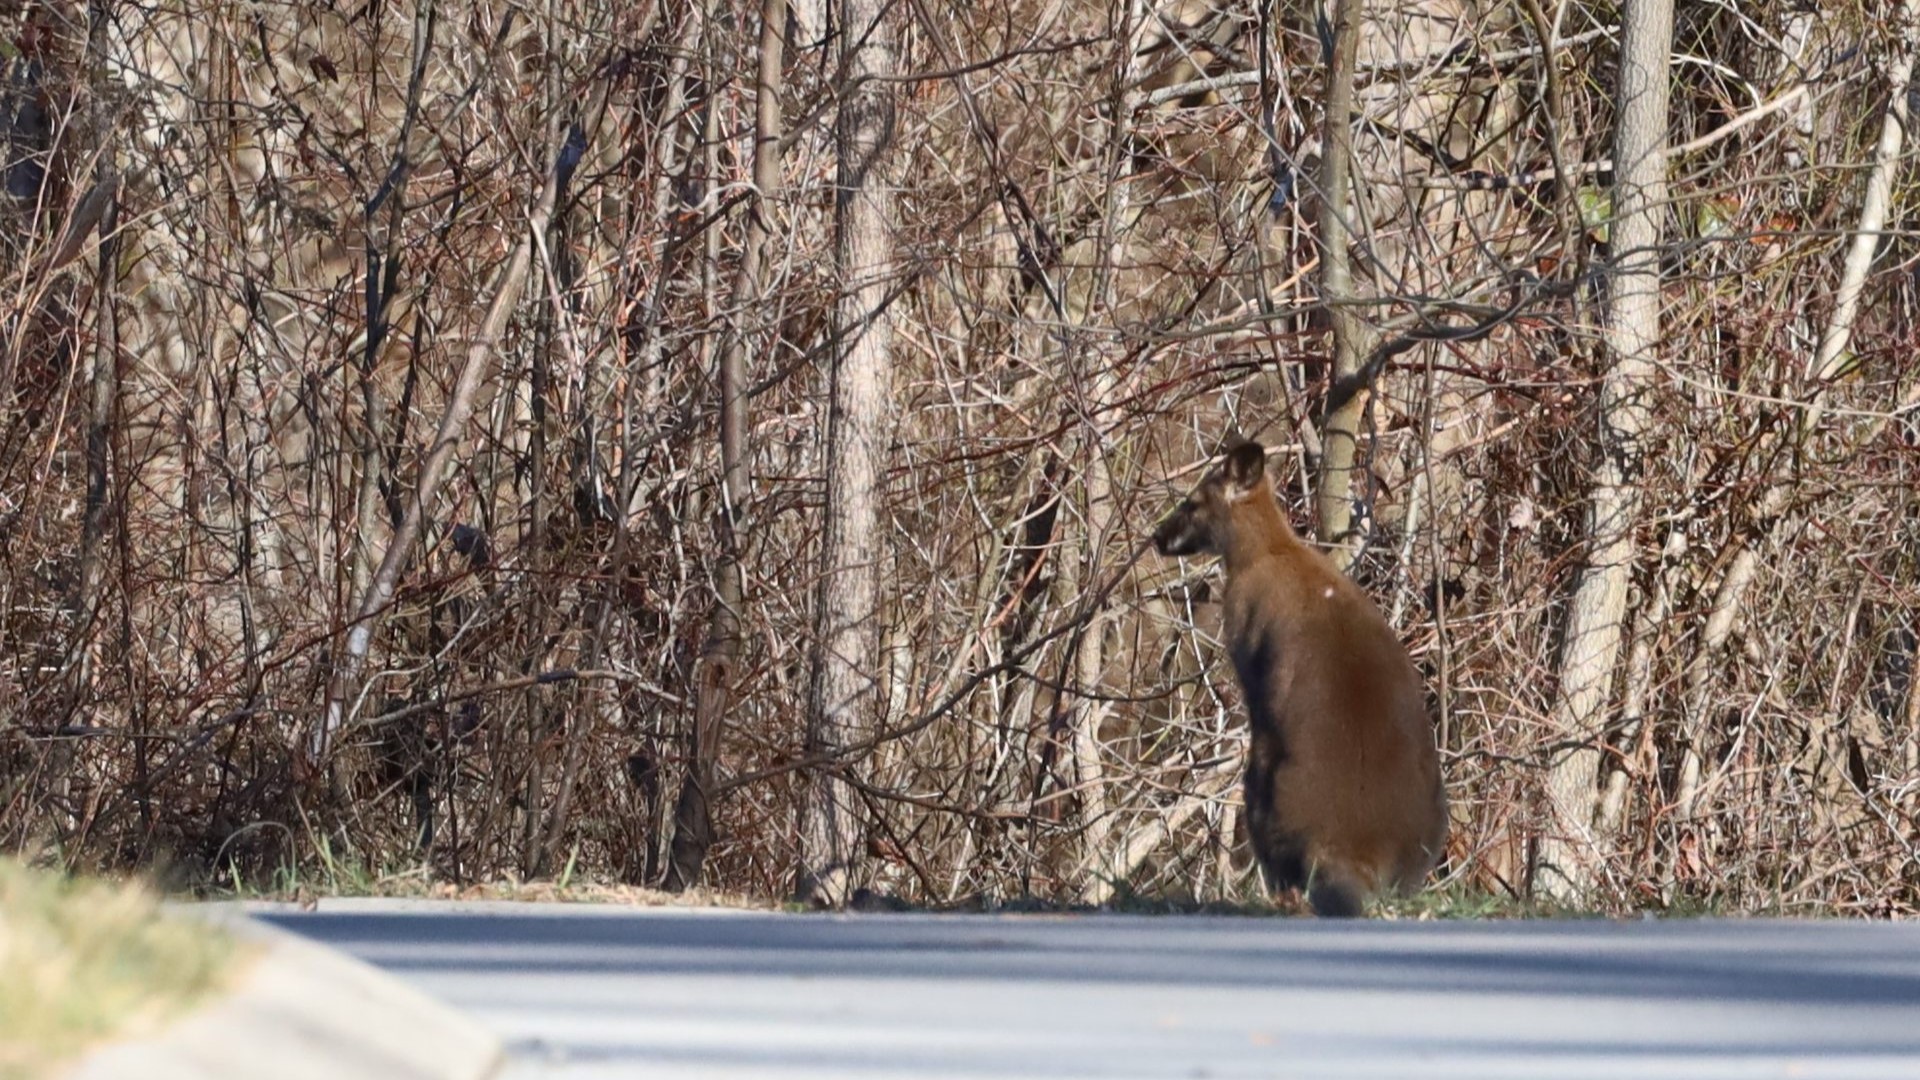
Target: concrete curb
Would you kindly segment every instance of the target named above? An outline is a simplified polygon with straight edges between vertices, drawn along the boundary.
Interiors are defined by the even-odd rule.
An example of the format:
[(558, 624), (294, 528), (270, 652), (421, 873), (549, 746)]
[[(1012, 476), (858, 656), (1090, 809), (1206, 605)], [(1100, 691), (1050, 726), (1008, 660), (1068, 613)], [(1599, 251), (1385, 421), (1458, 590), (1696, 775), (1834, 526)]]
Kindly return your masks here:
[(244, 1080), (269, 1076), (279, 1080), (486, 1080), (498, 1072), (504, 1060), (500, 1039), (468, 1017), (368, 965), (286, 931), (249, 918), (238, 905), (173, 906), (174, 911), (208, 919), (259, 949), (229, 994), (186, 1015), (155, 1035), (111, 1044), (83, 1057), (65, 1080)]

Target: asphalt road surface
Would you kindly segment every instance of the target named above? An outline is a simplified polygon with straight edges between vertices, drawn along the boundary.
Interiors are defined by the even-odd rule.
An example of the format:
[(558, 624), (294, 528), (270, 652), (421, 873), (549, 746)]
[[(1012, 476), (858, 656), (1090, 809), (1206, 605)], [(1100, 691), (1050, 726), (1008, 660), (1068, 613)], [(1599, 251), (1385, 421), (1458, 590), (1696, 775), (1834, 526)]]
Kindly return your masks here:
[(805, 915), (551, 905), (348, 902), (268, 918), (387, 969), (491, 1024), (510, 1045), (510, 1080), (614, 1078), (1013, 1078), (1017, 1077), (1554, 1080), (1561, 1078), (1920, 1078), (1920, 924), (1758, 921), (1393, 923), (1233, 917)]

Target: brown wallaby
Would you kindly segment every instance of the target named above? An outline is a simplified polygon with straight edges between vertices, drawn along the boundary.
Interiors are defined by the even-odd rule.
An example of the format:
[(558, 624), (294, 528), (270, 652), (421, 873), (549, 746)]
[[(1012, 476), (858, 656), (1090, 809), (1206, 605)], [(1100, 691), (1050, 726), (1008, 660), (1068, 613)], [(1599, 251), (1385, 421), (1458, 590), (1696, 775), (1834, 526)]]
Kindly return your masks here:
[(1157, 551), (1168, 556), (1217, 554), (1225, 560), (1224, 634), (1252, 722), (1245, 799), (1249, 836), (1272, 889), (1304, 888), (1317, 915), (1356, 916), (1370, 897), (1387, 889), (1417, 890), (1441, 854), (1447, 827), (1446, 800), (1420, 678), (1398, 637), (1366, 594), (1294, 532), (1264, 476), (1265, 450), (1255, 442), (1237, 445), (1153, 534)]

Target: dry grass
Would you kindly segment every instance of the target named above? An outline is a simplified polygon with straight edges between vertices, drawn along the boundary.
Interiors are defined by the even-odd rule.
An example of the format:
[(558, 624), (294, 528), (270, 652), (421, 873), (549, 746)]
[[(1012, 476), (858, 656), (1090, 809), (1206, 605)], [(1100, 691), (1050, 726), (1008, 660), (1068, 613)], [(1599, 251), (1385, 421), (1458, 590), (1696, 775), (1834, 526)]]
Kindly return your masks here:
[(525, 881), (514, 878), (462, 885), (432, 879), (418, 871), (352, 879), (280, 876), (268, 887), (228, 886), (205, 891), (209, 899), (308, 903), (323, 897), (339, 897), (460, 901), (505, 901), (621, 905), (639, 907), (670, 906), (768, 910), (778, 906), (768, 898), (701, 887), (679, 892), (595, 880)]
[(50, 1074), (55, 1067), (100, 1041), (148, 1032), (227, 982), (236, 968), (242, 953), (226, 935), (196, 922), (161, 915), (157, 897), (144, 886), (70, 878), (32, 870), (13, 860), (0, 858), (0, 1079), (19, 1080)]

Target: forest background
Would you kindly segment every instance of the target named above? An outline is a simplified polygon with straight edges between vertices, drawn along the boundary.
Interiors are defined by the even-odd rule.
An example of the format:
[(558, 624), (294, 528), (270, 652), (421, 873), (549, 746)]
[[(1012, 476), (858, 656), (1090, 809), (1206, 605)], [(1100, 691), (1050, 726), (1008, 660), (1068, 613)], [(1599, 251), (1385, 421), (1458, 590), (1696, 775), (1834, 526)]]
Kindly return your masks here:
[(1218, 569), (1154, 557), (1143, 540), (1231, 433), (1261, 438), (1294, 515), (1377, 597), (1429, 680), (1454, 820), (1443, 876), (1454, 894), (1551, 898), (1587, 907), (1903, 913), (1919, 904), (1920, 393), (1911, 156), (1915, 4), (1576, 0), (1176, 0), (764, 0), (10, 1), (0, 17), (0, 848), (89, 870), (165, 864), (197, 884), (257, 888), (331, 867), (461, 884), (558, 876), (781, 897), (806, 884), (841, 902), (862, 886), (922, 904), (1249, 900), (1259, 892), (1238, 812), (1245, 725), (1219, 648)]

